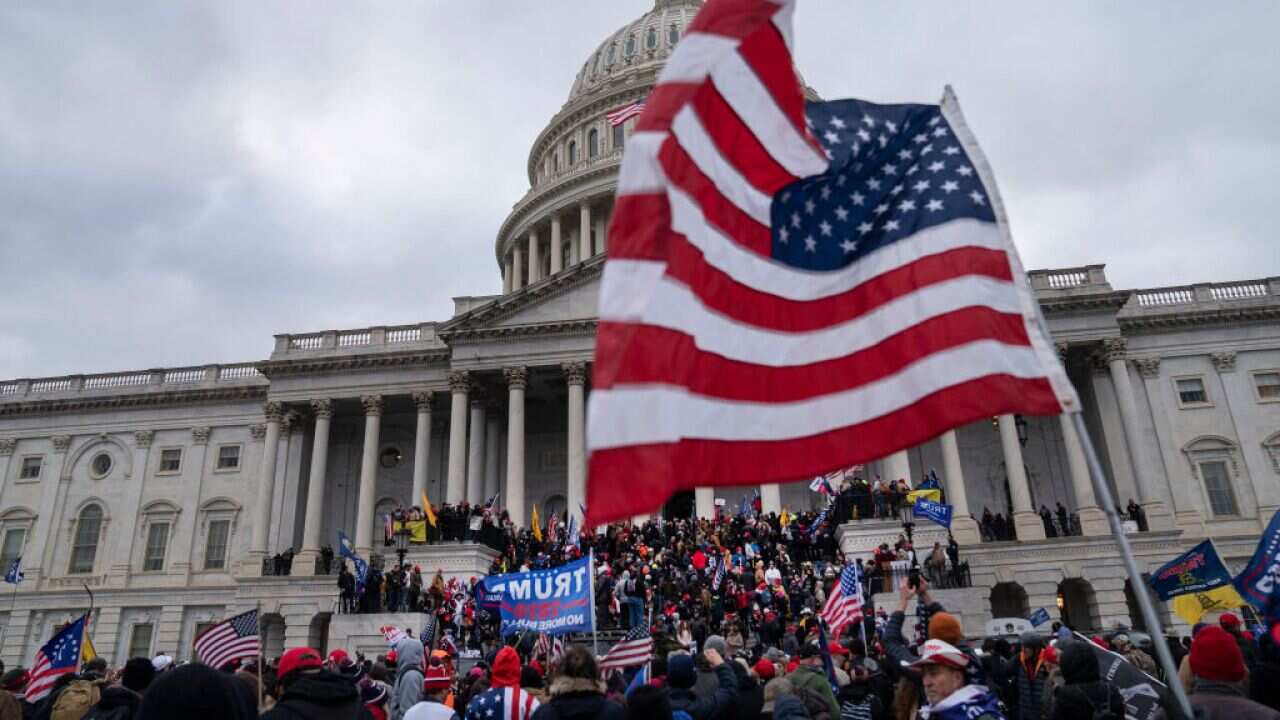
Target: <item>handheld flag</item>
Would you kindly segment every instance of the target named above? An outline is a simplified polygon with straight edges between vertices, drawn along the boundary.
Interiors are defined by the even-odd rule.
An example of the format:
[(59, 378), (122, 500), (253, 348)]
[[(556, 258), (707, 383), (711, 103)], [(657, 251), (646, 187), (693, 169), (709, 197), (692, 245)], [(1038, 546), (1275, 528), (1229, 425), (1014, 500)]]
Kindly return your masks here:
[(928, 500), (918, 496), (912, 509), (913, 517), (927, 519), (945, 528), (950, 528), (953, 514), (953, 506)]
[(645, 664), (649, 662), (654, 649), (654, 643), (648, 624), (641, 624), (629, 631), (620, 642), (612, 647), (600, 662), (600, 670), (606, 673), (613, 670)]
[(1280, 561), (1280, 511), (1277, 511), (1268, 524), (1250, 561), (1234, 580), (1235, 587), (1241, 596), (1256, 608), (1262, 611), (1269, 623), (1280, 620), (1280, 572), (1276, 569)]
[(856, 565), (846, 565), (841, 573), (838, 584), (832, 587), (826, 604), (820, 614), (821, 619), (830, 626), (833, 634), (838, 638), (845, 625), (857, 621), (862, 617), (864, 603), (861, 579)]
[(424, 488), (422, 496), (423, 508), (426, 518), (432, 527), (437, 527), (437, 518)]
[(656, 510), (675, 492), (708, 486), (757, 485), (814, 476), (918, 445), (966, 422), (1001, 414), (1057, 415), (1080, 405), (1048, 338), (1009, 233), (992, 173), (949, 90), (941, 104), (881, 105), (859, 100), (806, 104), (792, 66), (794, 0), (711, 0), (704, 5), (664, 68), (627, 147), (620, 177), (599, 301), (599, 326), (588, 418), (588, 504), (595, 524)]
[(1211, 540), (1206, 540), (1153, 572), (1150, 577), (1149, 584), (1160, 600), (1168, 602), (1175, 613), (1191, 626), (1198, 623), (1205, 613), (1235, 610), (1246, 604), (1233, 584), (1229, 572), (1219, 556)]
[(785, 527), (789, 526), (793, 519), (788, 509), (784, 507), (779, 519), (780, 526)]
[(496, 493), (489, 498), (488, 498), (484, 506), (484, 509), (491, 510), (495, 508), (499, 498), (500, 493)]
[(569, 521), (566, 539), (566, 544), (578, 547), (580, 542), (579, 531), (576, 518), (577, 517), (571, 516)]
[(81, 650), (86, 624), (87, 616), (82, 616), (60, 630), (44, 645), (37, 651), (25, 697), (28, 702), (35, 703), (47, 696), (52, 690), (59, 676), (79, 671), (81, 657)]
[(81, 659), (82, 663), (91, 661), (97, 658), (98, 656), (87, 627), (86, 628), (82, 639), (81, 652)]
[(809, 530), (809, 534), (811, 538), (816, 538), (819, 533), (822, 526), (825, 522), (828, 514), (829, 507), (823, 509), (820, 513), (814, 520)]
[(25, 579), (25, 575), (22, 569), (22, 557), (20, 556), (15, 559), (7, 570), (4, 578), (4, 582), (14, 585), (18, 585)]
[(339, 551), (340, 557), (352, 561), (356, 583), (356, 595), (363, 595), (368, 572), (368, 563), (355, 553), (351, 540), (345, 533), (339, 531)]
[(919, 485), (916, 489), (941, 489), (941, 484), (937, 476), (935, 469), (930, 468), (928, 475)]
[(260, 650), (259, 627), (257, 610), (252, 610), (231, 618), (207, 629), (195, 640), (194, 649), (201, 661), (214, 668), (219, 668), (231, 661), (258, 657)]
[(536, 541), (543, 542), (543, 537), (537, 505), (535, 504), (532, 510), (531, 529)]

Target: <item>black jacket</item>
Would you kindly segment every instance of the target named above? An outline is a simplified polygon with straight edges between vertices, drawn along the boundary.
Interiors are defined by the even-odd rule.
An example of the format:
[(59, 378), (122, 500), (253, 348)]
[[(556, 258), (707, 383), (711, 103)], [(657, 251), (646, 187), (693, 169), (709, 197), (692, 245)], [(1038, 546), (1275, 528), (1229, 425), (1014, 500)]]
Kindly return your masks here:
[(279, 702), (269, 711), (261, 716), (263, 720), (373, 720), (361, 702), (359, 692), (349, 680), (331, 672), (322, 671), (314, 675), (305, 675), (292, 682), (286, 689)]
[(1070, 640), (1059, 645), (1060, 667), (1063, 677), (1063, 684), (1054, 690), (1051, 698), (1047, 704), (1049, 720), (1091, 720), (1109, 710), (1112, 715), (1121, 718), (1125, 716), (1125, 704), (1116, 686), (1102, 681), (1097, 657), (1087, 644), (1078, 640)]
[(540, 705), (533, 715), (534, 720), (623, 720), (625, 713), (623, 707), (607, 699), (603, 693), (603, 686), (595, 681), (578, 678), (556, 677), (550, 686), (551, 700)]
[(700, 699), (691, 689), (679, 689), (671, 687), (667, 689), (672, 709), (685, 711), (695, 720), (718, 720), (723, 717), (722, 711), (731, 705), (737, 691), (735, 676), (729, 665), (725, 663), (713, 669), (720, 685), (713, 698)]
[(128, 688), (116, 685), (111, 685), (103, 687), (99, 702), (84, 716), (83, 720), (132, 720), (141, 701), (141, 696)]

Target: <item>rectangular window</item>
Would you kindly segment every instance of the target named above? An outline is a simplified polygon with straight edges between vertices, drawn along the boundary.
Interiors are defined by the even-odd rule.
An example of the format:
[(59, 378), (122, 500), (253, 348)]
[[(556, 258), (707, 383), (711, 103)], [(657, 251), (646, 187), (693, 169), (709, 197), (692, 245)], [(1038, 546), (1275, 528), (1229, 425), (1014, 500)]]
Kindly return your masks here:
[(156, 522), (149, 525), (143, 571), (160, 571), (164, 569), (164, 565), (169, 531), (169, 522)]
[(159, 472), (164, 473), (175, 473), (180, 471), (182, 454), (181, 449), (164, 449), (161, 453)]
[(1260, 400), (1280, 400), (1280, 371), (1276, 372), (1266, 372), (1258, 373), (1254, 375), (1255, 386)]
[(624, 148), (625, 138), (625, 124), (620, 124), (612, 127), (612, 148), (616, 150)]
[(153, 628), (152, 624), (146, 623), (140, 623), (132, 626), (129, 643), (128, 656), (130, 658), (140, 657), (145, 658), (150, 658), (152, 654), (151, 649), (152, 644)]
[(27, 457), (23, 459), (19, 479), (37, 479), (40, 477), (43, 457)]
[(1208, 400), (1203, 380), (1200, 378), (1185, 378), (1176, 380), (1176, 385), (1179, 398), (1180, 405), (1191, 405), (1206, 404)]
[(219, 623), (211, 622), (197, 622), (194, 627), (194, 632), (193, 639), (198, 640), (204, 632), (205, 632)]
[(240, 464), (240, 445), (228, 445), (219, 447), (216, 470), (225, 470), (238, 469)]
[(1226, 463), (1222, 461), (1202, 462), (1199, 467), (1204, 481), (1210, 504), (1210, 508), (1214, 516), (1235, 516), (1239, 514), (1234, 494), (1230, 482)]
[(14, 561), (22, 555), (27, 530), (23, 528), (11, 528), (5, 531), (3, 538), (3, 544), (0, 548), (0, 572), (7, 572)]
[(224, 569), (226, 565), (227, 546), (229, 537), (230, 520), (215, 520), (209, 523), (204, 565), (205, 569)]

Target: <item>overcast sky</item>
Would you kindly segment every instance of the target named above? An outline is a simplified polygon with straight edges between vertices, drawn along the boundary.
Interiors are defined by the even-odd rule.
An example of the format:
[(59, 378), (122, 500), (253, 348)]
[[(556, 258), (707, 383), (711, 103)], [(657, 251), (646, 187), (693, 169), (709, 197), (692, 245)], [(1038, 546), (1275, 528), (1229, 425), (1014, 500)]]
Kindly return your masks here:
[[(276, 333), (445, 319), (453, 296), (498, 293), (502, 281), (492, 252), (497, 228), (527, 187), (528, 146), (565, 100), (577, 70), (607, 35), (652, 7), (653, 0), (482, 0), (385, 3), (227, 1), (96, 3), (14, 0), (0, 4), (0, 379), (265, 359)], [(1280, 207), (1280, 55), (1275, 44), (1280, 2), (1104, 2), (803, 0), (797, 13), (798, 65), (807, 82), (828, 99), (856, 96), (878, 101), (937, 101), (946, 82), (952, 84), (997, 173), (1026, 266), (1033, 268), (1103, 263), (1118, 289), (1280, 275), (1274, 214)]]

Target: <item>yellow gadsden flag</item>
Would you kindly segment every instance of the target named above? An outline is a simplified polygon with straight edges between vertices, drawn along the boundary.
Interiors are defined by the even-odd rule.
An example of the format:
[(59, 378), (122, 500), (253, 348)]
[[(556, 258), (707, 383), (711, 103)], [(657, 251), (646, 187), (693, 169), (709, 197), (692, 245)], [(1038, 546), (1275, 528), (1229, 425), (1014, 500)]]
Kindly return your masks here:
[(531, 527), (534, 537), (540, 542), (544, 541), (541, 527), (541, 521), (539, 515), (537, 506), (535, 505), (532, 510)]
[(787, 527), (792, 521), (792, 517), (787, 508), (784, 508), (779, 518), (780, 525), (783, 527)]
[(1246, 604), (1233, 585), (1229, 584), (1206, 592), (1186, 594), (1172, 598), (1170, 604), (1173, 611), (1190, 626), (1200, 622), (1205, 613), (1234, 611)]
[(422, 497), (423, 505), (423, 509), (426, 515), (427, 520), (433, 528), (437, 526), (437, 519), (430, 502), (424, 487)]
[(98, 656), (87, 629), (87, 627), (82, 636), (81, 653), (81, 660), (83, 664), (93, 660)]

